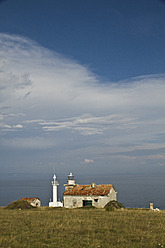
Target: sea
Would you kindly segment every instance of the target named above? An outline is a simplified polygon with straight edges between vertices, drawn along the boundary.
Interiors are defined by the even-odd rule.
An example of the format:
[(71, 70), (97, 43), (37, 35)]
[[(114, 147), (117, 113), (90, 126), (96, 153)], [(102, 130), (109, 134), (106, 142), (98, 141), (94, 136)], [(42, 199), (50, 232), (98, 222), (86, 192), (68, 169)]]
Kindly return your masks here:
[[(97, 184), (113, 184), (117, 192), (117, 200), (122, 203), (123, 203), (125, 207), (132, 208), (149, 208), (150, 203), (154, 203), (154, 208), (165, 209), (165, 173), (160, 175), (120, 175), (84, 176), (76, 175), (75, 178), (77, 184), (90, 184), (93, 182)], [(51, 185), (53, 174), (52, 176), (42, 175), (33, 176), (26, 174), (17, 174), (9, 175), (5, 174), (0, 176), (0, 206), (6, 206), (13, 201), (20, 199), (23, 197), (36, 197), (40, 198), (42, 206), (48, 206), (49, 202), (52, 198), (52, 185)], [(57, 181), (58, 179), (59, 184), (58, 189), (58, 200), (62, 201), (62, 195), (64, 191), (64, 185), (67, 181), (67, 177), (62, 176), (58, 176)]]

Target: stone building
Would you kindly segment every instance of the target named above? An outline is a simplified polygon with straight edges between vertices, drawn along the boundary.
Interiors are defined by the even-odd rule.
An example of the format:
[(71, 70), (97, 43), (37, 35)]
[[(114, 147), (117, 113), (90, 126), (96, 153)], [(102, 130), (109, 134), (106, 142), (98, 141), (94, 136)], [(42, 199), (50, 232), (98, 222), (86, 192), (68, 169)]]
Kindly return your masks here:
[(99, 208), (104, 208), (105, 205), (109, 202), (114, 200), (117, 201), (117, 192), (113, 185), (111, 184), (107, 184), (95, 185), (97, 184), (93, 183), (90, 185), (79, 185), (75, 183), (74, 177), (72, 173), (68, 176), (68, 179), (67, 184), (63, 185), (65, 186), (65, 190), (63, 194), (63, 203), (65, 208), (73, 208), (87, 206), (93, 206)]
[(21, 200), (29, 202), (33, 207), (40, 207), (41, 206), (41, 202), (39, 198), (38, 197), (32, 198), (25, 197), (21, 199)]

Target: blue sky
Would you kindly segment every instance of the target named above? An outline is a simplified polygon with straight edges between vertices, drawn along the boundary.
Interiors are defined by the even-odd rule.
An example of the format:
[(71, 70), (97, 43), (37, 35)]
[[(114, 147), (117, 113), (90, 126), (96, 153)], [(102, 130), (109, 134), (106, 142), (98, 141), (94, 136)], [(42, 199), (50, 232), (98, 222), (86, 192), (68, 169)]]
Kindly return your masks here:
[(165, 173), (165, 167), (165, 66), (165, 2), (157, 0), (141, 0), (137, 1), (129, 0), (87, 0), (14, 0), (0, 0), (0, 142), (1, 172), (6, 173), (48, 173), (54, 166), (59, 174), (67, 174), (71, 171), (78, 174), (137, 173)]
[(41, 45), (76, 60), (82, 64), (89, 66), (92, 71), (108, 80), (117, 81), (130, 78), (131, 77), (159, 73), (164, 73), (164, 63), (165, 51), (164, 47), (165, 39), (165, 24), (164, 20), (165, 4), (159, 0), (145, 0), (135, 1), (127, 0), (123, 2), (122, 0), (102, 0), (104, 1), (96, 0), (72, 0), (68, 1), (64, 0), (59, 1), (55, 0), (34, 0), (36, 1), (17, 0), (13, 1), (9, 0), (5, 0), (1, 2), (0, 13), (1, 23), (0, 28), (1, 32), (23, 35), (37, 42)]

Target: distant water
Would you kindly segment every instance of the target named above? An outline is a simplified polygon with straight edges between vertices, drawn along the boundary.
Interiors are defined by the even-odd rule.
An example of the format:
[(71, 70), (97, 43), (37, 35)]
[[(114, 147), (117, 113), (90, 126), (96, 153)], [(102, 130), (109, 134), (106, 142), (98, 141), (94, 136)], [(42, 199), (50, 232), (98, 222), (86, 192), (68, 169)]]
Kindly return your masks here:
[[(97, 184), (113, 184), (117, 191), (118, 201), (123, 203), (125, 207), (135, 208), (133, 207), (142, 208), (148, 208), (150, 202), (154, 202), (154, 208), (165, 209), (165, 174), (161, 175), (122, 175), (86, 177), (75, 177), (76, 183), (81, 184), (90, 184), (94, 182)], [(43, 206), (48, 206), (49, 201), (52, 197), (52, 192), (51, 179), (49, 178), (32, 179), (24, 178), (26, 179), (12, 178), (5, 177), (0, 179), (0, 206), (5, 206), (15, 200), (20, 199), (23, 197), (40, 197)], [(58, 197), (62, 201), (62, 196), (64, 189), (63, 185), (67, 182), (67, 177), (59, 177), (57, 178), (60, 184), (58, 187)]]

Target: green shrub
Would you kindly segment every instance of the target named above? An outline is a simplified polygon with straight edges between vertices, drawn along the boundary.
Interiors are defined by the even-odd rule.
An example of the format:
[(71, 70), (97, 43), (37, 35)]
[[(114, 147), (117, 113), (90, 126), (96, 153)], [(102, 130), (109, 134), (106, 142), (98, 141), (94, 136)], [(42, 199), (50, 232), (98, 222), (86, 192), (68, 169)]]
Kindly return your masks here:
[(116, 201), (111, 201), (107, 203), (104, 208), (108, 211), (112, 211), (116, 209), (124, 209), (125, 208), (123, 204)]
[(15, 209), (30, 209), (37, 208), (33, 206), (28, 202), (24, 200), (16, 200), (18, 201), (14, 201), (7, 206), (6, 209), (12, 209), (10, 210)]
[(104, 209), (107, 211), (114, 211), (116, 209), (112, 208), (114, 207), (108, 206)]

